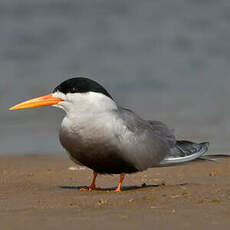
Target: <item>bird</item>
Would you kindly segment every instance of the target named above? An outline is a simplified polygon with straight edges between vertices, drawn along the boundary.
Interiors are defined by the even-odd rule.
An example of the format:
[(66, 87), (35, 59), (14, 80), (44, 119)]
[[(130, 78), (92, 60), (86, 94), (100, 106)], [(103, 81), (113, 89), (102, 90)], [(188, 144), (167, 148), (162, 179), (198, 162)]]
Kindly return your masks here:
[(65, 116), (62, 121), (59, 132), (59, 139), (61, 144), (68, 153), (71, 159), (77, 164), (85, 166), (89, 168), (93, 171), (93, 177), (91, 185), (81, 189), (90, 191), (99, 189), (96, 186), (96, 178), (98, 174), (120, 174), (120, 181), (115, 191), (120, 193), (122, 184), (126, 174), (140, 172), (149, 168), (160, 167), (166, 167), (186, 163), (202, 157), (208, 150), (209, 142), (197, 143), (184, 140), (177, 140), (172, 130), (167, 125), (160, 121), (152, 121), (143, 119), (131, 110), (118, 105), (109, 92), (100, 84), (92, 79), (81, 77), (77, 77), (66, 80), (60, 84), (49, 94), (22, 102), (10, 108), (10, 110), (14, 110), (39, 107), (44, 106), (53, 106), (61, 109), (65, 111)]

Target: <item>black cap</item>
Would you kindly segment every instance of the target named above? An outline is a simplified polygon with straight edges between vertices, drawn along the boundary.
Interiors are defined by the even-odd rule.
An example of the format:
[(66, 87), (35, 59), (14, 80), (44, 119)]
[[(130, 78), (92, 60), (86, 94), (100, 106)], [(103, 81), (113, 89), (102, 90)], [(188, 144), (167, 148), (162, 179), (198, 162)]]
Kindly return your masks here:
[(58, 91), (64, 93), (64, 94), (71, 93), (81, 93), (94, 92), (101, 93), (107, 96), (112, 99), (113, 99), (109, 93), (107, 92), (105, 88), (95, 81), (92, 80), (87, 78), (77, 77), (79, 78), (75, 78), (69, 79), (63, 82), (59, 85), (53, 90), (53, 93)]

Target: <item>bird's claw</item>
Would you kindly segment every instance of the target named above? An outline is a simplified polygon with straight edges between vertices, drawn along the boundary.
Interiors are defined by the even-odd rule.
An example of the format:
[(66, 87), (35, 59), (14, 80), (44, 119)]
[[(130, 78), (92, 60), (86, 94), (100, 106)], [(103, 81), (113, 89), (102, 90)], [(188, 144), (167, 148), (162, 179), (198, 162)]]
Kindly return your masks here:
[(94, 186), (90, 186), (85, 188), (80, 188), (80, 191), (90, 191), (97, 190), (99, 189)]

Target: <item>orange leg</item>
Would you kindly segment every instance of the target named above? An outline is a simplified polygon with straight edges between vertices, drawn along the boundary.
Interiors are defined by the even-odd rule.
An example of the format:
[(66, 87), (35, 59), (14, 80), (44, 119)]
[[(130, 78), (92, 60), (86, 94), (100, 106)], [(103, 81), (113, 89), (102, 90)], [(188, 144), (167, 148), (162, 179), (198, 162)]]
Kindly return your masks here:
[(126, 174), (122, 173), (120, 175), (120, 181), (118, 186), (116, 190), (114, 191), (116, 192), (120, 192), (121, 190), (121, 186), (123, 181), (125, 177), (125, 175)]
[(97, 173), (95, 172), (93, 172), (93, 178), (92, 182), (90, 186), (86, 188), (82, 188), (79, 190), (84, 190), (82, 191), (89, 190), (87, 191), (97, 190), (95, 183), (96, 181)]

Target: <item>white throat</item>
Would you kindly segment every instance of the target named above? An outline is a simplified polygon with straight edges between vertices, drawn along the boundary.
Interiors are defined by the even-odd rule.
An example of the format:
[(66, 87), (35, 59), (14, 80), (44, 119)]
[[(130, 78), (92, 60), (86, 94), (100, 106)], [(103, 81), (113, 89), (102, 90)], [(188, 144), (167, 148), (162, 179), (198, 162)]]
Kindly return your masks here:
[(115, 102), (110, 98), (103, 94), (94, 92), (80, 93), (70, 93), (66, 94), (66, 95), (60, 92), (55, 92), (52, 96), (57, 97), (63, 99), (63, 101), (54, 106), (63, 109), (66, 113), (67, 117), (72, 118), (70, 117), (75, 117), (75, 118), (79, 117), (92, 115), (95, 116), (98, 114), (103, 113), (110, 112), (117, 109), (117, 106)]
[(90, 143), (105, 140), (113, 140), (115, 131), (113, 130), (120, 126), (116, 115), (116, 111), (118, 108), (115, 102), (110, 98), (100, 93), (91, 92), (87, 93), (61, 94), (60, 92), (56, 92), (53, 96), (61, 98), (64, 100), (55, 106), (63, 109), (66, 113), (66, 115), (62, 122), (60, 132), (60, 138), (62, 141), (67, 139), (67, 143), (72, 142), (69, 140), (74, 140), (75, 143), (77, 138), (79, 144), (82, 139), (82, 143), (88, 142)]

